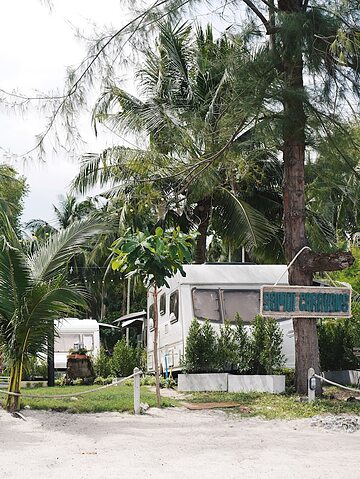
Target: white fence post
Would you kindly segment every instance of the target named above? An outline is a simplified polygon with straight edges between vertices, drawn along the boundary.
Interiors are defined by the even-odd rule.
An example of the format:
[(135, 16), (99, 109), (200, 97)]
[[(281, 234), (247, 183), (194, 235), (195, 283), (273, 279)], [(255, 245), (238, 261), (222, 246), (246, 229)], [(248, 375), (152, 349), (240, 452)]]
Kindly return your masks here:
[(139, 368), (135, 367), (133, 371), (134, 375), (134, 414), (140, 414), (140, 372)]
[(314, 376), (315, 372), (314, 368), (309, 368), (308, 371), (308, 402), (312, 402), (315, 401), (316, 383), (316, 379)]

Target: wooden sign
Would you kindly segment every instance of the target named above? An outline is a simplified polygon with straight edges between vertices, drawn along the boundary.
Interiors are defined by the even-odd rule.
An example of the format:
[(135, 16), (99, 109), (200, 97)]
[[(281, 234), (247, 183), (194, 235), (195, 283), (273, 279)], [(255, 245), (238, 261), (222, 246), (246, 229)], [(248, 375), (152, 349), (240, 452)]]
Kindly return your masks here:
[(264, 316), (272, 317), (276, 318), (301, 317), (307, 318), (312, 317), (316, 318), (327, 317), (332, 318), (351, 317), (351, 289), (344, 287), (288, 286), (262, 286), (260, 297), (260, 314)]

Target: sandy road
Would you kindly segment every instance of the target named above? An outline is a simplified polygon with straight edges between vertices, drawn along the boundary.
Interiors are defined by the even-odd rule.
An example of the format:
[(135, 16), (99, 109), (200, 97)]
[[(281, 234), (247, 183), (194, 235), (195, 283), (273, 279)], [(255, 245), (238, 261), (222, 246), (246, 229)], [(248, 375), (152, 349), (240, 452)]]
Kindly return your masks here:
[(27, 422), (11, 417), (0, 409), (0, 479), (63, 479), (156, 478), (181, 479), (194, 478), (296, 479), (333, 478), (360, 479), (359, 457), (360, 441), (360, 432), (352, 433), (328, 431), (311, 427), (309, 420), (293, 421), (265, 421), (257, 419), (242, 419), (217, 411), (190, 411), (179, 408), (159, 410), (153, 409), (143, 416), (110, 413), (79, 415), (46, 412), (26, 411)]

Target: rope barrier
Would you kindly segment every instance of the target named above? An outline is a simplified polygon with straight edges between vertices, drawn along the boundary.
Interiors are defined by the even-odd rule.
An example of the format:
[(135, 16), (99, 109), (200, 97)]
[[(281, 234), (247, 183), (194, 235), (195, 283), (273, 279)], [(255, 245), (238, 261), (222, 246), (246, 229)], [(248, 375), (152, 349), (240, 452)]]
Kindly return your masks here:
[(314, 374), (313, 377), (315, 377), (320, 380), (326, 382), (330, 384), (344, 389), (347, 390), (355, 392), (360, 393), (360, 388), (353, 388), (341, 385), (325, 378), (325, 377)]
[(18, 393), (11, 392), (7, 391), (2, 391), (0, 388), (0, 393), (5, 395), (9, 395), (22, 397), (27, 398), (33, 398), (60, 399), (70, 397), (74, 397), (91, 393), (96, 392), (100, 390), (106, 389), (113, 386), (116, 386), (129, 379), (133, 378), (138, 375), (142, 375), (142, 371), (131, 374), (130, 376), (121, 379), (110, 384), (98, 387), (90, 390), (82, 391), (75, 393), (71, 393), (60, 395), (34, 395)]

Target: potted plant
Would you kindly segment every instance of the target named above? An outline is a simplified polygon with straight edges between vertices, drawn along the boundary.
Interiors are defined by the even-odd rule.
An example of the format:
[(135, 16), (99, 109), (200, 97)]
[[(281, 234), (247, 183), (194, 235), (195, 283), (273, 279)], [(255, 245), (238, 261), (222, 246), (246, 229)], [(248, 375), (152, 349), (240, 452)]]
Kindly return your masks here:
[(88, 353), (88, 349), (81, 345), (74, 345), (74, 348), (71, 348), (67, 357), (69, 359), (88, 359), (89, 357), (87, 353)]

